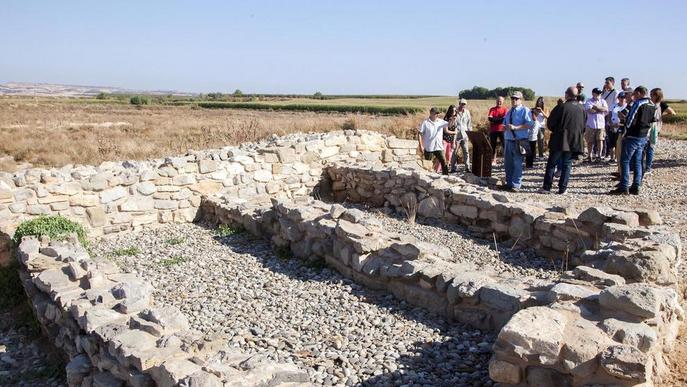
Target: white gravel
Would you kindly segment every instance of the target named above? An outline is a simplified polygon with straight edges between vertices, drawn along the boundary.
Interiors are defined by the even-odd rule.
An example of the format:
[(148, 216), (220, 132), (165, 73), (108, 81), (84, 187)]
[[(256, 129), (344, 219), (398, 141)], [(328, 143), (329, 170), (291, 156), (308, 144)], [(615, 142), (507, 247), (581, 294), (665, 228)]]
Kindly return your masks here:
[[(194, 224), (182, 224), (144, 230), (137, 233), (106, 238), (94, 243), (96, 254), (109, 256), (125, 270), (137, 272), (156, 288), (156, 302), (177, 306), (189, 317), (193, 328), (209, 333), (222, 332), (230, 338), (231, 345), (248, 352), (266, 352), (276, 361), (294, 363), (306, 369), (314, 383), (328, 385), (434, 385), (439, 386), (490, 385), (487, 367), (494, 336), (456, 323), (450, 323), (419, 308), (415, 308), (384, 293), (375, 292), (358, 285), (329, 269), (306, 267), (301, 261), (276, 258), (267, 242), (244, 233), (223, 238), (214, 237), (212, 230)], [(134, 247), (141, 251), (134, 256), (116, 256), (110, 253), (116, 249)], [(171, 257), (183, 257), (183, 262), (171, 265), (163, 263)], [(182, 242), (171, 246), (171, 239)]]

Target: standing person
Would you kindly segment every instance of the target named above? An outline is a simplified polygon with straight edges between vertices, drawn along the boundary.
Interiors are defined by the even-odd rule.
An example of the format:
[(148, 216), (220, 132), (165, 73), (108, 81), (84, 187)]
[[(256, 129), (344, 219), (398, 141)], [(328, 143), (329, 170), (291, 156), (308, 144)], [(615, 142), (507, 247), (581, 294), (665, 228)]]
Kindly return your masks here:
[(540, 190), (541, 193), (550, 193), (553, 183), (554, 171), (562, 159), (562, 165), (558, 188), (558, 194), (565, 194), (571, 174), (572, 160), (573, 153), (580, 153), (584, 151), (582, 135), (585, 127), (585, 116), (584, 111), (581, 105), (577, 103), (577, 89), (571, 86), (565, 92), (565, 96), (566, 102), (558, 105), (552, 110), (548, 120), (548, 128), (552, 131), (549, 143), (549, 154), (546, 167), (543, 186)]
[(540, 123), (537, 119), (537, 115), (536, 108), (531, 110), (532, 127), (528, 131), (529, 150), (525, 157), (525, 168), (529, 169), (534, 167), (534, 161), (536, 157), (537, 145), (537, 140), (540, 132), (544, 130)]
[[(450, 105), (443, 119), (450, 124), (444, 129), (443, 137), (444, 149), (445, 160), (451, 160), (453, 152), (453, 145), (456, 133), (456, 110), (455, 105)], [(437, 164), (436, 169), (438, 173), (441, 169), (441, 165)]]
[(592, 163), (593, 159), (600, 162), (600, 154), (605, 134), (605, 116), (609, 110), (605, 100), (601, 98), (602, 91), (595, 87), (592, 92), (592, 97), (585, 102), (584, 109), (587, 114), (585, 137), (587, 144), (588, 157), (587, 161)]
[(630, 79), (628, 78), (622, 78), (621, 81), (621, 90), (626, 92), (627, 94), (628, 90), (631, 94), (632, 92), (632, 90), (630, 84)]
[(466, 173), (470, 171), (469, 163), (468, 142), (467, 132), (472, 131), (472, 126), (471, 115), (469, 111), (466, 107), (467, 103), (467, 99), (460, 98), (456, 118), (456, 134), (453, 147), (454, 151), (450, 161), (451, 165), (451, 172), (453, 173), (457, 171), (457, 157), (458, 147), (461, 148)]
[(619, 147), (618, 142), (620, 127), (622, 126), (620, 113), (626, 109), (627, 105), (624, 91), (622, 91), (618, 94), (617, 103), (611, 107), (610, 118), (610, 123), (606, 126), (610, 128), (608, 133), (607, 142), (608, 146), (607, 151), (609, 155), (611, 164), (617, 162), (616, 154), (617, 152), (616, 147)]
[(634, 96), (632, 91), (624, 91), (625, 101), (625, 108), (618, 112), (618, 117), (619, 125), (617, 129), (618, 135), (616, 142), (615, 157), (618, 162), (617, 167), (617, 171), (611, 174), (618, 180), (620, 180), (622, 170), (622, 166), (620, 160), (622, 153), (623, 142), (625, 134), (625, 129), (626, 119), (629, 114), (634, 102)]
[(603, 148), (601, 152), (601, 157), (607, 157), (611, 155), (608, 153), (609, 145), (609, 140), (611, 129), (611, 115), (610, 111), (612, 107), (616, 105), (617, 101), (617, 95), (618, 93), (615, 88), (615, 81), (614, 77), (610, 76), (605, 78), (604, 86), (603, 86), (601, 98), (605, 100), (609, 110), (605, 118), (605, 132), (604, 141), (602, 142)]
[[(544, 157), (545, 141), (545, 135), (546, 121), (548, 118), (549, 113), (545, 106), (544, 98), (539, 96), (536, 102), (534, 110), (537, 112), (536, 120), (539, 122), (539, 126), (541, 129), (538, 134), (537, 143), (537, 148), (539, 157), (542, 158)], [(560, 102), (563, 103), (563, 101)]]
[(504, 132), (505, 146), (504, 155), (505, 179), (506, 181), (502, 188), (509, 191), (520, 192), (522, 181), (522, 173), (523, 155), (527, 153), (528, 143), (527, 145), (528, 131), (532, 126), (533, 122), (530, 109), (522, 104), (523, 94), (519, 91), (515, 91), (511, 93), (511, 107), (504, 118)]
[(656, 107), (656, 112), (655, 117), (656, 121), (652, 124), (645, 150), (645, 161), (643, 162), (644, 170), (643, 175), (648, 176), (652, 174), (652, 170), (655, 148), (658, 143), (658, 136), (662, 127), (662, 119), (664, 115), (672, 115), (676, 113), (664, 100), (664, 95), (661, 88), (653, 88), (650, 93), (650, 98), (652, 102)]
[(441, 164), (442, 174), (444, 175), (448, 175), (448, 167), (442, 151), (443, 149), (443, 130), (450, 124), (446, 121), (438, 118), (439, 110), (433, 106), (430, 110), (429, 117), (423, 121), (419, 128), (418, 135), (419, 146), (425, 160), (432, 160), (432, 156)]
[(490, 142), (493, 152), (492, 165), (496, 164), (497, 143), (500, 142), (502, 149), (505, 147), (504, 140), (504, 129), (503, 120), (508, 110), (504, 105), (504, 98), (500, 95), (496, 100), (496, 105), (490, 108), (488, 114), (488, 120), (490, 124)]
[(577, 91), (577, 95), (576, 100), (579, 102), (584, 103), (586, 100), (587, 99), (585, 94), (583, 92), (585, 86), (584, 85), (582, 82), (578, 82), (575, 87), (576, 87)]
[[(642, 182), (642, 156), (652, 122), (655, 122), (656, 107), (648, 97), (648, 91), (644, 86), (640, 86), (634, 89), (634, 102), (626, 119), (625, 128), (625, 135), (622, 145), (622, 151), (620, 161), (622, 168), (620, 182), (617, 188), (609, 193), (613, 195), (639, 194)], [(634, 164), (634, 174), (632, 186), (629, 185), (630, 163)]]

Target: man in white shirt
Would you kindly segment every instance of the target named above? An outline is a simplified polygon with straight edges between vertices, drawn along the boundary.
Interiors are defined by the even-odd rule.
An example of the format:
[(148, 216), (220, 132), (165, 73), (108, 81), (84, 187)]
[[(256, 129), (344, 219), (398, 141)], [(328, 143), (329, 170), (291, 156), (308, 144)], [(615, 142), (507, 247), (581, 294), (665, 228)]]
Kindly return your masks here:
[(586, 101), (584, 108), (587, 113), (586, 127), (585, 132), (585, 140), (587, 144), (588, 156), (588, 160), (590, 163), (593, 159), (600, 162), (600, 155), (605, 137), (605, 117), (609, 110), (605, 100), (601, 98), (602, 92), (599, 88), (594, 88), (592, 92), (592, 97)]
[(420, 150), (423, 154), (425, 160), (431, 160), (433, 155), (441, 165), (443, 175), (448, 175), (448, 166), (444, 156), (443, 131), (449, 124), (448, 122), (442, 119), (438, 118), (439, 111), (436, 107), (432, 107), (428, 118), (424, 120), (420, 126), (419, 131), (418, 138)]

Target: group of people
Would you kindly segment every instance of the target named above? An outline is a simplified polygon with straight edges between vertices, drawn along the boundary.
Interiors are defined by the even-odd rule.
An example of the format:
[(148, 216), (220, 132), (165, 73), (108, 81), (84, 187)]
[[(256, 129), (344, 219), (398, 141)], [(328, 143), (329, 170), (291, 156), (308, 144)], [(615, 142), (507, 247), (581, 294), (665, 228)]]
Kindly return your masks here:
[[(545, 107), (544, 99), (540, 96), (531, 109), (523, 104), (523, 94), (517, 90), (510, 94), (511, 108), (504, 107), (504, 97), (498, 97), (495, 106), (488, 110), (489, 138), (494, 163), (499, 143), (503, 150), (505, 181), (501, 188), (510, 191), (519, 192), (522, 186), (523, 168), (532, 168), (536, 157), (544, 157), (545, 131), (550, 130), (548, 145), (549, 151), (541, 193), (550, 193), (554, 178), (559, 176), (558, 193), (566, 193), (572, 169), (572, 160), (584, 157), (586, 162), (599, 162), (606, 161), (618, 164), (618, 170), (612, 174), (620, 181), (610, 195), (639, 194), (643, 177), (652, 173), (654, 151), (662, 123), (662, 116), (675, 113), (664, 100), (663, 92), (659, 87), (649, 91), (642, 86), (631, 89), (629, 78), (622, 79), (620, 90), (616, 90), (614, 77), (606, 77), (603, 88), (593, 88), (591, 98), (586, 98), (583, 92), (585, 86), (580, 82), (565, 91), (565, 95), (550, 112)], [(439, 118), (440, 110), (431, 107), (429, 117), (423, 121), (419, 129), (419, 146), (426, 160), (435, 160), (435, 169), (445, 174), (457, 171), (459, 148), (461, 153), (466, 172), (470, 170), (469, 144), (467, 133), (472, 130), (472, 119), (465, 99), (460, 98), (457, 107), (450, 105), (443, 119)], [(630, 174), (633, 170), (634, 176), (630, 184)]]

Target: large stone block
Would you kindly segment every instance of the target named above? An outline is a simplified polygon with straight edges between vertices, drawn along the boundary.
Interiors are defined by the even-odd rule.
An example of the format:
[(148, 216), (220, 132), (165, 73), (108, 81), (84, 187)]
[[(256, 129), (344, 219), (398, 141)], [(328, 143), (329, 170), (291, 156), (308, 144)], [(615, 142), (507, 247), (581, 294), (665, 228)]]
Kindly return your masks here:
[(519, 358), (528, 358), (535, 365), (555, 365), (558, 361), (561, 348), (564, 343), (564, 333), (567, 322), (566, 318), (560, 313), (548, 307), (532, 307), (520, 311), (501, 329), (494, 349), (507, 351), (509, 355)]

